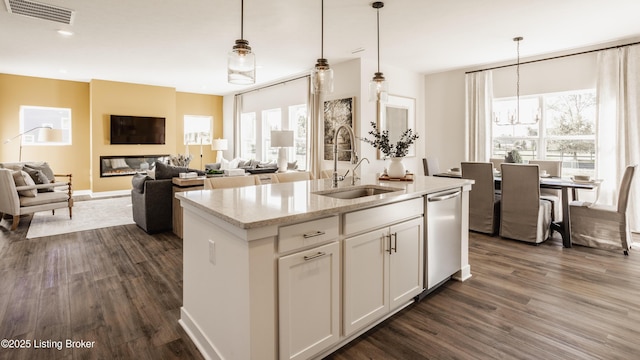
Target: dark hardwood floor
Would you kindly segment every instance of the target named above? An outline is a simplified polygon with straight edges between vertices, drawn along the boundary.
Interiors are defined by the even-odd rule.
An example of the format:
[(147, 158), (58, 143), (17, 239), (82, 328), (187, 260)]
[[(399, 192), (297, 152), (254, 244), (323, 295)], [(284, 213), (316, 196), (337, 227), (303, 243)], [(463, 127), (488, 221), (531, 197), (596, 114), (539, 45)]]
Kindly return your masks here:
[[(640, 251), (631, 251), (627, 258), (622, 253), (579, 247), (564, 249), (557, 238), (537, 246), (471, 233), (470, 261), (473, 278), (463, 283), (450, 281), (422, 301), (412, 305), (327, 358), (334, 359), (623, 359), (639, 358), (640, 350)], [(134, 225), (121, 226), (29, 240), (25, 238), (30, 218), (22, 219), (17, 231), (9, 232), (10, 221), (4, 219), (0, 224), (0, 339), (51, 340), (58, 341), (75, 340), (96, 341), (92, 349), (32, 349), (10, 349), (0, 349), (0, 359), (202, 359), (201, 355), (177, 322), (182, 301), (182, 242), (171, 233), (149, 236)]]

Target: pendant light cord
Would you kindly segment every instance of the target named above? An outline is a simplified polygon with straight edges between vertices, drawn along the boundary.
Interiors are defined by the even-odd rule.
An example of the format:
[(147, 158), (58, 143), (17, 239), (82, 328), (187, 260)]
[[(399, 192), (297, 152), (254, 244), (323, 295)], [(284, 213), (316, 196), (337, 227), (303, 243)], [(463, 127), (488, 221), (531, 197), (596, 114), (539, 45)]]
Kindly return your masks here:
[(379, 8), (376, 9), (377, 15), (377, 71), (379, 74), (380, 70), (380, 45), (379, 26)]
[(519, 101), (520, 95), (520, 41), (523, 40), (523, 37), (517, 37), (513, 39), (513, 40), (517, 42), (517, 58), (516, 71), (517, 81), (516, 86), (517, 106), (516, 119), (516, 123), (520, 124), (520, 99)]
[(323, 50), (324, 44), (324, 0), (321, 0), (321, 58), (324, 58)]
[(244, 1), (242, 0), (241, 3), (241, 35), (240, 39), (244, 40), (243, 33), (243, 21), (244, 17), (243, 15), (244, 5), (243, 7)]

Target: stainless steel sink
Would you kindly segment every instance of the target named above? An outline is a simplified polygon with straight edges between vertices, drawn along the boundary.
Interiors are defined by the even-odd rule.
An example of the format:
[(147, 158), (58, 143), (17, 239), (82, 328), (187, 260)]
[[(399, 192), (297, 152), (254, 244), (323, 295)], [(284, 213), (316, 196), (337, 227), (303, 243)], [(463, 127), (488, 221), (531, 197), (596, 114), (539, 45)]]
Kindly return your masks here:
[(342, 199), (355, 199), (370, 196), (384, 194), (399, 191), (403, 191), (404, 189), (389, 187), (380, 186), (374, 185), (362, 185), (360, 186), (356, 186), (338, 189), (334, 189), (314, 192), (314, 194), (335, 198)]

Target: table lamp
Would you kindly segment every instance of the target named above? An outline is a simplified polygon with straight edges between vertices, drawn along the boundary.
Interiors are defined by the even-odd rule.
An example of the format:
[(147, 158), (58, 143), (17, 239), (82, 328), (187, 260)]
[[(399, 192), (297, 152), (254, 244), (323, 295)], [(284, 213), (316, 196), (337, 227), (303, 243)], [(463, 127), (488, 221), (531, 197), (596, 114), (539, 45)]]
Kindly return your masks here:
[(224, 151), (228, 150), (228, 141), (225, 139), (213, 139), (211, 145), (211, 149), (215, 151), (217, 151), (216, 162), (219, 163), (222, 161), (222, 151)]
[(271, 147), (279, 147), (278, 154), (278, 166), (279, 172), (285, 172), (287, 169), (287, 158), (286, 147), (293, 147), (294, 143), (294, 132), (291, 130), (275, 130), (271, 132)]

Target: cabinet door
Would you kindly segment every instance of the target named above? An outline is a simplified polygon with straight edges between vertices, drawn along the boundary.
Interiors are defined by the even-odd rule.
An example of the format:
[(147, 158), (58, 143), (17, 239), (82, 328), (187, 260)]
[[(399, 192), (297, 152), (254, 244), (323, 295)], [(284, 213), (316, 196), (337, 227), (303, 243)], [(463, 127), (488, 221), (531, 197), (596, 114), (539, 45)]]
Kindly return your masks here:
[(388, 296), (389, 279), (387, 270), (388, 264), (388, 228), (386, 228), (349, 238), (344, 240), (344, 295), (343, 314), (344, 332), (346, 336), (388, 313), (389, 309)]
[(390, 309), (392, 310), (407, 303), (410, 299), (422, 292), (424, 287), (423, 276), (424, 257), (423, 248), (424, 240), (423, 236), (424, 226), (423, 218), (422, 217), (395, 225), (390, 227), (391, 242), (392, 250), (389, 257), (390, 264), (389, 268), (390, 286), (389, 290), (390, 302)]
[(279, 359), (306, 359), (338, 341), (340, 325), (339, 320), (340, 288), (339, 284), (340, 258), (338, 241), (329, 244), (293, 254), (280, 258), (278, 262), (279, 296)]

